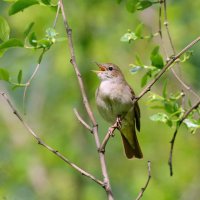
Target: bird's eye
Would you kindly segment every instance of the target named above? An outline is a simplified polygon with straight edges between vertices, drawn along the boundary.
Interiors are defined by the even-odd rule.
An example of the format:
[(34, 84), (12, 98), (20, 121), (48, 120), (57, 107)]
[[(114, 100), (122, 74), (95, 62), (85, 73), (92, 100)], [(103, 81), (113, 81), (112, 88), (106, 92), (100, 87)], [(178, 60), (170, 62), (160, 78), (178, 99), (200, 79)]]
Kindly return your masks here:
[(112, 71), (113, 69), (114, 68), (110, 66), (108, 69), (110, 70), (108, 71)]

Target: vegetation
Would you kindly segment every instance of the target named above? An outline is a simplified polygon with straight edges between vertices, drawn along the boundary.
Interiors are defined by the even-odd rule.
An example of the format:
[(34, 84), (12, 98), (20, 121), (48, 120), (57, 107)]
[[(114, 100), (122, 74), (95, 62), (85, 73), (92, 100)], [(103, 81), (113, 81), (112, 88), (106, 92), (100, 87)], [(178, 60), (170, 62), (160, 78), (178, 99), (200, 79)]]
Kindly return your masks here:
[[(72, 200), (113, 199), (110, 194), (111, 189), (115, 199), (139, 199), (143, 194), (143, 199), (157, 199), (161, 200), (182, 199), (199, 199), (199, 171), (200, 155), (199, 151), (200, 101), (198, 90), (200, 86), (199, 77), (199, 35), (200, 29), (198, 25), (200, 2), (180, 1), (149, 1), (137, 0), (97, 1), (85, 0), (63, 1), (65, 12), (62, 8), (62, 1), (52, 0), (5, 0), (0, 2), (0, 103), (0, 158), (0, 199), (67, 199)], [(144, 155), (144, 160), (127, 160), (124, 155), (120, 138), (117, 130), (110, 128), (115, 134), (115, 138), (109, 137), (105, 146), (105, 152), (98, 152), (98, 139), (94, 139), (93, 135), (98, 135), (102, 143), (110, 125), (103, 121), (96, 108), (94, 95), (98, 84), (98, 78), (90, 71), (96, 68), (95, 61), (100, 63), (111, 62), (120, 66), (128, 81), (135, 91), (141, 110), (141, 133), (137, 133)], [(104, 157), (105, 155), (107, 171), (101, 171)], [(149, 183), (144, 193), (140, 193), (148, 179)], [(103, 180), (102, 173), (109, 176), (109, 181)], [(111, 188), (104, 186), (110, 182)], [(82, 82), (85, 89), (80, 89)], [(71, 162), (76, 165), (70, 167)], [(104, 187), (106, 193), (99, 185)]]

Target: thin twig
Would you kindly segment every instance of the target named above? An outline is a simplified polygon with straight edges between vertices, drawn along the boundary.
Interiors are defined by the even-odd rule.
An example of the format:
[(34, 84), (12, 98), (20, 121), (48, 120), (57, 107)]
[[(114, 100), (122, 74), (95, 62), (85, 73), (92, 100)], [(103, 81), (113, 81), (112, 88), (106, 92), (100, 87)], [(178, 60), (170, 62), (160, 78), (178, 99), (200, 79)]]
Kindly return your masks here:
[(175, 141), (178, 131), (180, 127), (183, 122), (194, 109), (197, 109), (200, 104), (200, 99), (186, 112), (185, 113), (182, 118), (179, 122), (176, 127), (176, 129), (170, 142), (171, 145), (170, 150), (169, 158), (168, 163), (170, 171), (170, 176), (173, 176), (173, 164), (172, 162), (173, 152)]
[[(176, 53), (175, 48), (173, 42), (172, 43), (172, 38), (170, 33), (168, 20), (167, 11), (167, 4), (166, 0), (163, 0), (164, 8), (164, 24), (170, 44), (173, 54), (174, 56)], [(182, 80), (173, 68), (171, 68), (171, 70), (173, 74), (178, 81), (186, 90), (190, 92), (198, 99), (199, 97), (199, 95), (188, 85)], [(160, 33), (163, 48), (165, 48), (164, 42), (163, 42), (162, 38), (162, 34), (161, 35)], [(165, 51), (167, 57), (167, 61), (168, 59), (168, 55), (165, 49)], [(159, 18), (159, 21), (161, 21), (161, 15)], [(160, 26), (160, 28), (161, 34), (162, 32), (162, 30)], [(161, 6), (160, 8), (162, 8)], [(160, 22), (159, 24), (161, 24)]]
[(42, 59), (46, 51), (45, 50), (44, 48), (42, 52), (40, 55), (38, 63), (36, 66), (34, 71), (31, 76), (25, 84), (25, 86), (23, 96), (23, 109), (25, 113), (25, 101), (27, 90), (31, 83), (31, 82), (35, 76), (38, 71), (39, 70)]
[[(72, 30), (69, 25), (68, 22), (64, 9), (63, 2), (62, 0), (59, 1), (63, 20), (67, 35), (68, 39), (68, 43), (71, 57), (70, 63), (71, 62), (75, 71), (78, 81), (79, 85), (83, 100), (83, 103), (90, 119), (92, 121), (93, 127), (93, 133), (97, 149), (98, 150), (99, 150), (100, 146), (100, 141), (98, 133), (98, 126), (95, 118), (89, 103), (88, 100), (83, 83), (82, 79), (81, 74), (77, 65), (74, 49), (73, 45), (72, 36)], [(106, 164), (105, 160), (105, 156), (103, 152), (98, 151), (100, 161), (102, 173), (104, 181), (105, 186), (105, 190), (107, 194), (108, 200), (114, 200), (112, 192)]]
[(55, 28), (58, 18), (60, 10), (60, 2), (58, 2), (58, 5), (55, 19), (53, 24), (53, 28)]
[(109, 128), (107, 133), (104, 138), (99, 150), (100, 151), (105, 152), (105, 148), (111, 136), (114, 137), (114, 132), (118, 127), (119, 129), (119, 119), (117, 118), (115, 123), (110, 127)]
[(151, 161), (148, 161), (147, 166), (148, 164), (148, 177), (144, 187), (142, 188), (141, 189), (141, 190), (137, 198), (135, 199), (137, 200), (141, 199), (146, 189), (147, 188), (151, 178)]
[(76, 116), (79, 122), (92, 133), (93, 129), (85, 122), (78, 112), (76, 108), (73, 109)]
[(51, 147), (42, 141), (42, 140), (31, 128), (24, 120), (22, 117), (15, 108), (11, 102), (6, 94), (2, 92), (0, 92), (0, 94), (6, 101), (16, 117), (19, 119), (22, 124), (35, 139), (37, 140), (38, 144), (42, 145), (44, 147), (51, 152), (61, 159), (66, 163), (76, 170), (76, 171), (85, 176), (89, 178), (95, 182), (103, 187), (104, 187), (104, 183), (92, 175), (76, 165), (68, 160), (67, 158), (56, 150)]
[(133, 103), (137, 102), (140, 98), (144, 96), (147, 92), (151, 90), (151, 88), (160, 78), (167, 70), (176, 60), (193, 46), (197, 43), (199, 42), (200, 38), (200, 36), (198, 37), (190, 43), (184, 48), (176, 55), (171, 58), (166, 64), (164, 67), (155, 78), (155, 79), (150, 82), (143, 90), (138, 97), (136, 97), (133, 101)]

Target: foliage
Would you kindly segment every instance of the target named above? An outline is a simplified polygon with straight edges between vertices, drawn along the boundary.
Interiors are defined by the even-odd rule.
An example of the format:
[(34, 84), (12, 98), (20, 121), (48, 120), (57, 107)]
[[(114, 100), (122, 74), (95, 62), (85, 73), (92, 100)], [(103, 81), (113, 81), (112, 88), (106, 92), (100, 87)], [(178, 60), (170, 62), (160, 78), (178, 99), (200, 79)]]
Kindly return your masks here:
[[(31, 69), (41, 62), (42, 66), (40, 71), (31, 83), (27, 99), (28, 120), (47, 142), (63, 152), (71, 159), (98, 176), (100, 175), (95, 149), (91, 135), (84, 130), (75, 119), (71, 107), (77, 107), (84, 113), (78, 87), (74, 76), (74, 72), (66, 62), (69, 58), (68, 52), (66, 58), (66, 43), (63, 29), (63, 23), (58, 20), (56, 27), (52, 25), (55, 19), (57, 2), (52, 0), (5, 0), (0, 3), (1, 14), (0, 19), (0, 70), (1, 90), (7, 90), (20, 110), (22, 103), (21, 93), (26, 85), (26, 81), (33, 73)], [(157, 42), (159, 35), (157, 26), (158, 22), (150, 19), (151, 11), (158, 17), (158, 2), (139, 0), (117, 0), (118, 4), (113, 1), (102, 1), (79, 0), (75, 1), (64, 1), (66, 8), (69, 13), (69, 20), (72, 26), (75, 44), (75, 50), (89, 97), (93, 107), (95, 108), (94, 97), (97, 81), (89, 71), (95, 67), (90, 61), (111, 61), (125, 67), (129, 63), (131, 74), (137, 74), (132, 80), (126, 73), (129, 82), (139, 94), (140, 86), (145, 87), (163, 68), (168, 61), (163, 54), (163, 49)], [(128, 161), (124, 159), (118, 134), (109, 143), (107, 151), (107, 159), (114, 192), (117, 199), (134, 199), (146, 179), (146, 160), (151, 160), (153, 164), (153, 180), (143, 198), (165, 200), (177, 198), (189, 199), (191, 194), (198, 198), (199, 190), (190, 186), (198, 185), (199, 175), (199, 143), (197, 139), (180, 133), (176, 155), (179, 161), (175, 165), (177, 176), (172, 180), (167, 176), (166, 163), (168, 156), (168, 142), (171, 135), (162, 133), (171, 133), (178, 125), (182, 117), (191, 106), (195, 99), (178, 90), (177, 83), (171, 76), (167, 76), (171, 81), (162, 80), (158, 87), (152, 91), (147, 103), (139, 102), (141, 108), (142, 126), (140, 138), (146, 159), (139, 161)], [(101, 190), (79, 175), (42, 149), (37, 147), (18, 123), (12, 119), (10, 110), (1, 101), (0, 124), (0, 153), (1, 157), (0, 168), (0, 174), (2, 178), (0, 182), (0, 197), (10, 199), (14, 198), (19, 199), (74, 199), (105, 199)], [(170, 24), (177, 49), (181, 49), (199, 33), (198, 23), (199, 15), (199, 2), (192, 3), (188, 0), (183, 2), (169, 2), (168, 9)], [(184, 77), (198, 87), (199, 81), (198, 74), (199, 58), (198, 51), (194, 49), (193, 53), (187, 51), (179, 60)], [(190, 132), (197, 133), (200, 127), (200, 111), (197, 107), (183, 122)], [(99, 128), (103, 135), (107, 130), (108, 125), (98, 116)], [(138, 12), (148, 15), (148, 22), (144, 15), (138, 16)], [(188, 12), (189, 5), (193, 12)], [(162, 92), (155, 92), (163, 87)], [(148, 106), (152, 108), (150, 113), (147, 108)], [(187, 29), (195, 30), (189, 33)], [(162, 122), (168, 126), (157, 123)], [(9, 89), (18, 88), (14, 91)], [(127, 32), (127, 27), (131, 27)], [(185, 163), (185, 159), (190, 161)]]

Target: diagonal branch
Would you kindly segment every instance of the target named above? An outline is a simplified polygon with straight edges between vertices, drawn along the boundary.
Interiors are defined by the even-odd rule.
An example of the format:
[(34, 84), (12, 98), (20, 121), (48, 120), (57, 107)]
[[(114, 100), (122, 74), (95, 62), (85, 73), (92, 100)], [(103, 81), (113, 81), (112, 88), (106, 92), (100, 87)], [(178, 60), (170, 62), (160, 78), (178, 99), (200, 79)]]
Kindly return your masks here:
[(200, 99), (186, 112), (185, 113), (181, 120), (179, 122), (176, 127), (176, 129), (170, 142), (171, 145), (170, 150), (169, 158), (168, 163), (170, 170), (170, 176), (173, 176), (173, 166), (172, 162), (173, 152), (175, 141), (178, 131), (180, 127), (183, 122), (193, 110), (197, 109), (200, 104)]
[(105, 152), (105, 148), (110, 138), (110, 137), (114, 137), (114, 131), (119, 128), (121, 123), (121, 119), (117, 118), (115, 123), (110, 127), (109, 128), (107, 134), (106, 134), (100, 147), (99, 150), (100, 151), (104, 153)]
[(78, 172), (83, 175), (89, 178), (98, 184), (103, 187), (105, 187), (103, 182), (99, 180), (95, 177), (81, 168), (79, 167), (75, 164), (71, 162), (63, 155), (56, 150), (51, 147), (45, 143), (43, 141), (31, 128), (24, 120), (22, 117), (15, 108), (11, 102), (8, 97), (5, 93), (0, 92), (0, 94), (6, 101), (16, 117), (17, 117), (30, 134), (36, 139), (39, 145), (41, 145), (54, 154), (66, 163), (73, 168)]
[(172, 65), (175, 61), (179, 58), (187, 51), (193, 46), (200, 41), (200, 36), (198, 37), (190, 43), (184, 48), (176, 55), (174, 56), (169, 60), (164, 67), (155, 78), (155, 79), (150, 82), (144, 89), (140, 94), (140, 95), (133, 100), (134, 103), (138, 101), (141, 98), (148, 92), (152, 89), (151, 88), (161, 77)]
[(79, 122), (92, 133), (93, 133), (93, 131), (91, 127), (89, 127), (91, 126), (87, 124), (83, 119), (78, 112), (76, 108), (73, 109), (76, 116)]

